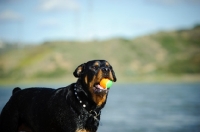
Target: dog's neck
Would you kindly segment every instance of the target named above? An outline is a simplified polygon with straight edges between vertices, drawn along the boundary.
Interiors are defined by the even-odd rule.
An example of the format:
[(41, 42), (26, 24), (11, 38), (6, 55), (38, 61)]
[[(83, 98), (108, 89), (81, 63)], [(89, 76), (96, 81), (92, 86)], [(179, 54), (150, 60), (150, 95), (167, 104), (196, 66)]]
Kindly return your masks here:
[[(93, 98), (95, 93), (90, 93), (90, 92), (87, 88), (87, 86), (84, 86), (82, 80), (78, 79), (77, 82), (72, 84), (71, 87), (73, 92), (74, 99), (81, 105), (77, 105), (77, 104), (73, 106), (74, 111), (78, 114), (81, 119), (86, 121), (86, 123), (83, 123), (83, 128), (85, 128), (89, 131), (90, 130), (93, 132), (94, 130), (96, 131), (98, 127), (100, 119), (101, 111), (101, 109), (105, 106), (106, 100), (100, 105), (99, 106), (98, 100), (94, 100), (94, 98)], [(107, 99), (107, 95), (105, 95), (106, 97)], [(96, 96), (98, 96), (97, 94)]]
[[(83, 108), (87, 108), (86, 107), (88, 108), (89, 107), (88, 102), (87, 100), (86, 100), (88, 96), (86, 92), (79, 86), (81, 85), (75, 84), (74, 85), (74, 94), (76, 97), (79, 103), (81, 104)], [(86, 95), (85, 96), (85, 97), (82, 96)], [(82, 100), (83, 99), (85, 100)]]
[(91, 95), (88, 93), (90, 91), (85, 91), (85, 90), (79, 81), (76, 81), (78, 82), (74, 84), (73, 87), (74, 94), (79, 103), (81, 104), (83, 108), (89, 111), (97, 109), (101, 109), (102, 107), (97, 106), (96, 104), (92, 99)]
[(88, 115), (89, 118), (88, 119), (90, 123), (88, 124), (94, 123), (94, 122), (98, 123), (100, 119), (101, 109), (104, 107), (97, 107), (96, 103), (92, 101), (92, 100), (89, 96), (87, 92), (85, 91), (84, 90), (82, 87), (83, 86), (78, 83), (74, 83), (73, 86), (74, 94), (76, 98), (81, 105), (83, 109), (84, 114), (83, 112), (82, 115)]

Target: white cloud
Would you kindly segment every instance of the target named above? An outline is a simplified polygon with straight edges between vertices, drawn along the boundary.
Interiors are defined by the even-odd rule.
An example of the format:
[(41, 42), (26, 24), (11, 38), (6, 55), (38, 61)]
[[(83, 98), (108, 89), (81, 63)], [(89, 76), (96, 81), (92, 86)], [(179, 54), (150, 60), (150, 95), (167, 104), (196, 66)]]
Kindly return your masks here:
[(45, 11), (52, 11), (67, 10), (78, 10), (80, 8), (79, 3), (75, 0), (42, 0), (42, 2), (39, 7), (40, 10)]
[(10, 10), (6, 10), (1, 12), (0, 13), (0, 21), (18, 21), (22, 20), (22, 19), (21, 15), (16, 12)]

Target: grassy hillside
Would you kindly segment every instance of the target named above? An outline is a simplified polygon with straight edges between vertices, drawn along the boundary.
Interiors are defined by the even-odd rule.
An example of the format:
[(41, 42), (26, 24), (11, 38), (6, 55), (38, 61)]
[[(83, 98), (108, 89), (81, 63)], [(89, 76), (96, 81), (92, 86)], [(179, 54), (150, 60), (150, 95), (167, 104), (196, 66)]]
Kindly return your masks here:
[(104, 41), (78, 42), (61, 41), (51, 42), (44, 42), (43, 44), (22, 46), (20, 45), (7, 44), (0, 47), (0, 84), (7, 83), (31, 83), (35, 82), (40, 83), (48, 83), (46, 82), (57, 83), (64, 82), (68, 83), (76, 80), (72, 74), (75, 68), (80, 64), (89, 60), (96, 59), (107, 59), (113, 66), (117, 75), (119, 82), (158, 81), (200, 81), (200, 26), (197, 26), (190, 30), (183, 30), (167, 32), (158, 32), (158, 33), (140, 37), (135, 39), (129, 39), (117, 38)]

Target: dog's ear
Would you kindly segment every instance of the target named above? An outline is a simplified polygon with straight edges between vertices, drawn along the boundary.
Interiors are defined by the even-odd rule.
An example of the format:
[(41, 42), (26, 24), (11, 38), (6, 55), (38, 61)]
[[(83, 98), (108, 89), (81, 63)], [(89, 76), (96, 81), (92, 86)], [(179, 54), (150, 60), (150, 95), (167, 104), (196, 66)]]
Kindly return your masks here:
[(83, 64), (79, 65), (75, 70), (73, 73), (74, 76), (78, 78), (81, 76), (82, 73), (83, 75), (85, 64), (84, 62)]
[(117, 80), (117, 79), (113, 70), (112, 69), (112, 73), (114, 81), (115, 83)]
[(116, 82), (117, 80), (115, 73), (113, 69), (111, 69), (111, 72), (113, 77), (113, 81)]

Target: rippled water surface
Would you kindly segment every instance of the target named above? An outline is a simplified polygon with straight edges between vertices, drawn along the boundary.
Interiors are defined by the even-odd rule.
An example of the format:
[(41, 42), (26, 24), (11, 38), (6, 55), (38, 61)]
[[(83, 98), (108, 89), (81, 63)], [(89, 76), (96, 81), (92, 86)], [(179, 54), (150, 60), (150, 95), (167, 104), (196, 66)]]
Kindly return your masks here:
[[(102, 110), (101, 121), (98, 132), (200, 132), (200, 84), (140, 84), (118, 85), (114, 84), (109, 93), (107, 103), (104, 109)], [(6, 89), (0, 86), (0, 111), (11, 95), (12, 89)], [(55, 88), (57, 86), (52, 86)]]

